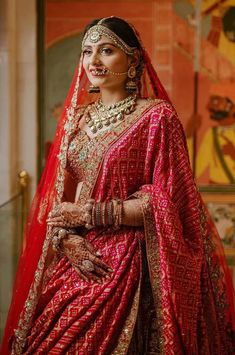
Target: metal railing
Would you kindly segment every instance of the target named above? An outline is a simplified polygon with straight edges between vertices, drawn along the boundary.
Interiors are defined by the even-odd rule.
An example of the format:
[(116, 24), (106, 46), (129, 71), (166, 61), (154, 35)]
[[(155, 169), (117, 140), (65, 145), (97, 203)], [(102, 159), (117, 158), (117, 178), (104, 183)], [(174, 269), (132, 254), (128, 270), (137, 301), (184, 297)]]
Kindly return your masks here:
[(9, 305), (11, 298), (11, 294), (17, 265), (19, 257), (24, 246), (24, 240), (23, 236), (25, 223), (28, 211), (29, 201), (29, 174), (23, 170), (18, 175), (18, 192), (5, 202), (0, 205), (0, 286), (1, 290), (0, 295), (0, 342), (2, 337)]

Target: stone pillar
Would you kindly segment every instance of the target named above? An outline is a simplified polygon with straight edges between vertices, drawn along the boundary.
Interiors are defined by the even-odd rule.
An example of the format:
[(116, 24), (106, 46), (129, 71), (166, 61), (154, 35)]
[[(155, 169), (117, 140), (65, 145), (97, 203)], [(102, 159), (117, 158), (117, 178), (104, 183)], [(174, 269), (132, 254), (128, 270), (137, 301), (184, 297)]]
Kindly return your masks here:
[(10, 43), (9, 36), (10, 38), (10, 33), (8, 14), (8, 10), (9, 2), (7, 5), (7, 1), (1, 1), (0, 4), (0, 79), (1, 77), (0, 84), (0, 154), (1, 158), (0, 171), (1, 180), (0, 187), (0, 204), (7, 200), (10, 195), (10, 179), (9, 179), (11, 167), (10, 150), (10, 138), (11, 124), (10, 120), (11, 102), (9, 93), (10, 91)]
[[(36, 61), (36, 0), (0, 0), (0, 7), (0, 120), (0, 175), (1, 179), (0, 188), (0, 206), (19, 192), (18, 172), (23, 169), (27, 170), (32, 181), (33, 191), (36, 183), (37, 138), (37, 101), (36, 90), (37, 86)], [(21, 236), (20, 223), (21, 219), (20, 200), (17, 200), (6, 204), (0, 208), (0, 223), (1, 227), (0, 240), (0, 312), (0, 339), (2, 334), (11, 296), (17, 250)]]

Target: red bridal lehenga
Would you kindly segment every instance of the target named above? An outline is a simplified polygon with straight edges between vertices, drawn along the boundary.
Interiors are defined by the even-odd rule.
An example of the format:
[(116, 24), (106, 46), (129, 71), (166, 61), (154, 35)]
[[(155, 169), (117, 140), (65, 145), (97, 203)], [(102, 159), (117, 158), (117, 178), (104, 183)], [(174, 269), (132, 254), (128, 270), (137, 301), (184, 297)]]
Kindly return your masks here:
[[(143, 49), (146, 70), (142, 78), (142, 94), (154, 97), (145, 101), (119, 125), (91, 139), (77, 127), (85, 109), (81, 104), (86, 98), (85, 87), (87, 82), (84, 72), (79, 69), (70, 90), (52, 149), (30, 213), (26, 234), (27, 246), (21, 258), (1, 354), (57, 354), (104, 355), (108, 354), (221, 355), (234, 354), (234, 292), (218, 235), (206, 211), (192, 177), (182, 125), (167, 98), (147, 55)], [(83, 202), (92, 197), (99, 202), (115, 198), (141, 198), (144, 217), (144, 228), (122, 226), (118, 231), (111, 228), (94, 228), (84, 236), (102, 253), (102, 257), (113, 269), (112, 277), (101, 284), (81, 280), (66, 258), (52, 254), (50, 246), (51, 229), (46, 227), (46, 218), (53, 205), (65, 200), (74, 201), (74, 192), (78, 182), (82, 182), (79, 200)]]

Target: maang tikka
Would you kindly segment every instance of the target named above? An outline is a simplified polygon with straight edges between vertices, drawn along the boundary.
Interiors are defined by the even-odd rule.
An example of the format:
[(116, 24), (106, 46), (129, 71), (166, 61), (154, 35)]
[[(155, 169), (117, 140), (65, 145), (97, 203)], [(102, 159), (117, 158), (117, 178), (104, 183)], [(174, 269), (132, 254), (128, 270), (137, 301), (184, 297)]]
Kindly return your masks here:
[(106, 19), (107, 18), (103, 18), (95, 25), (90, 28), (85, 34), (82, 43), (82, 49), (84, 46), (85, 42), (88, 37), (91, 43), (96, 43), (104, 36), (112, 40), (115, 44), (118, 47), (122, 50), (128, 55), (133, 55), (134, 51), (137, 47), (131, 47), (122, 40), (118, 35), (103, 24), (103, 23)]

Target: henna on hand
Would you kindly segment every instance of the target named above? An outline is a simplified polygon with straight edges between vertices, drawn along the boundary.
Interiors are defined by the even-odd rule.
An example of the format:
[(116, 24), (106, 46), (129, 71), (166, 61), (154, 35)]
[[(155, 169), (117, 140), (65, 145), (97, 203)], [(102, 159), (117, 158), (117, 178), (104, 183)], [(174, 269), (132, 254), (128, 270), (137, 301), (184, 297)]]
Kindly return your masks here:
[(70, 235), (65, 239), (63, 239), (62, 244), (62, 250), (64, 254), (68, 259), (71, 264), (81, 278), (87, 281), (92, 280), (101, 283), (101, 278), (105, 277), (109, 277), (110, 273), (112, 270), (105, 262), (100, 259), (101, 253), (97, 252), (91, 243), (84, 238), (80, 236), (76, 235)]
[(67, 228), (72, 228), (82, 226), (86, 224), (87, 223), (86, 216), (86, 210), (84, 205), (77, 204), (68, 202), (63, 202), (52, 211), (49, 215), (47, 221), (48, 226)]

